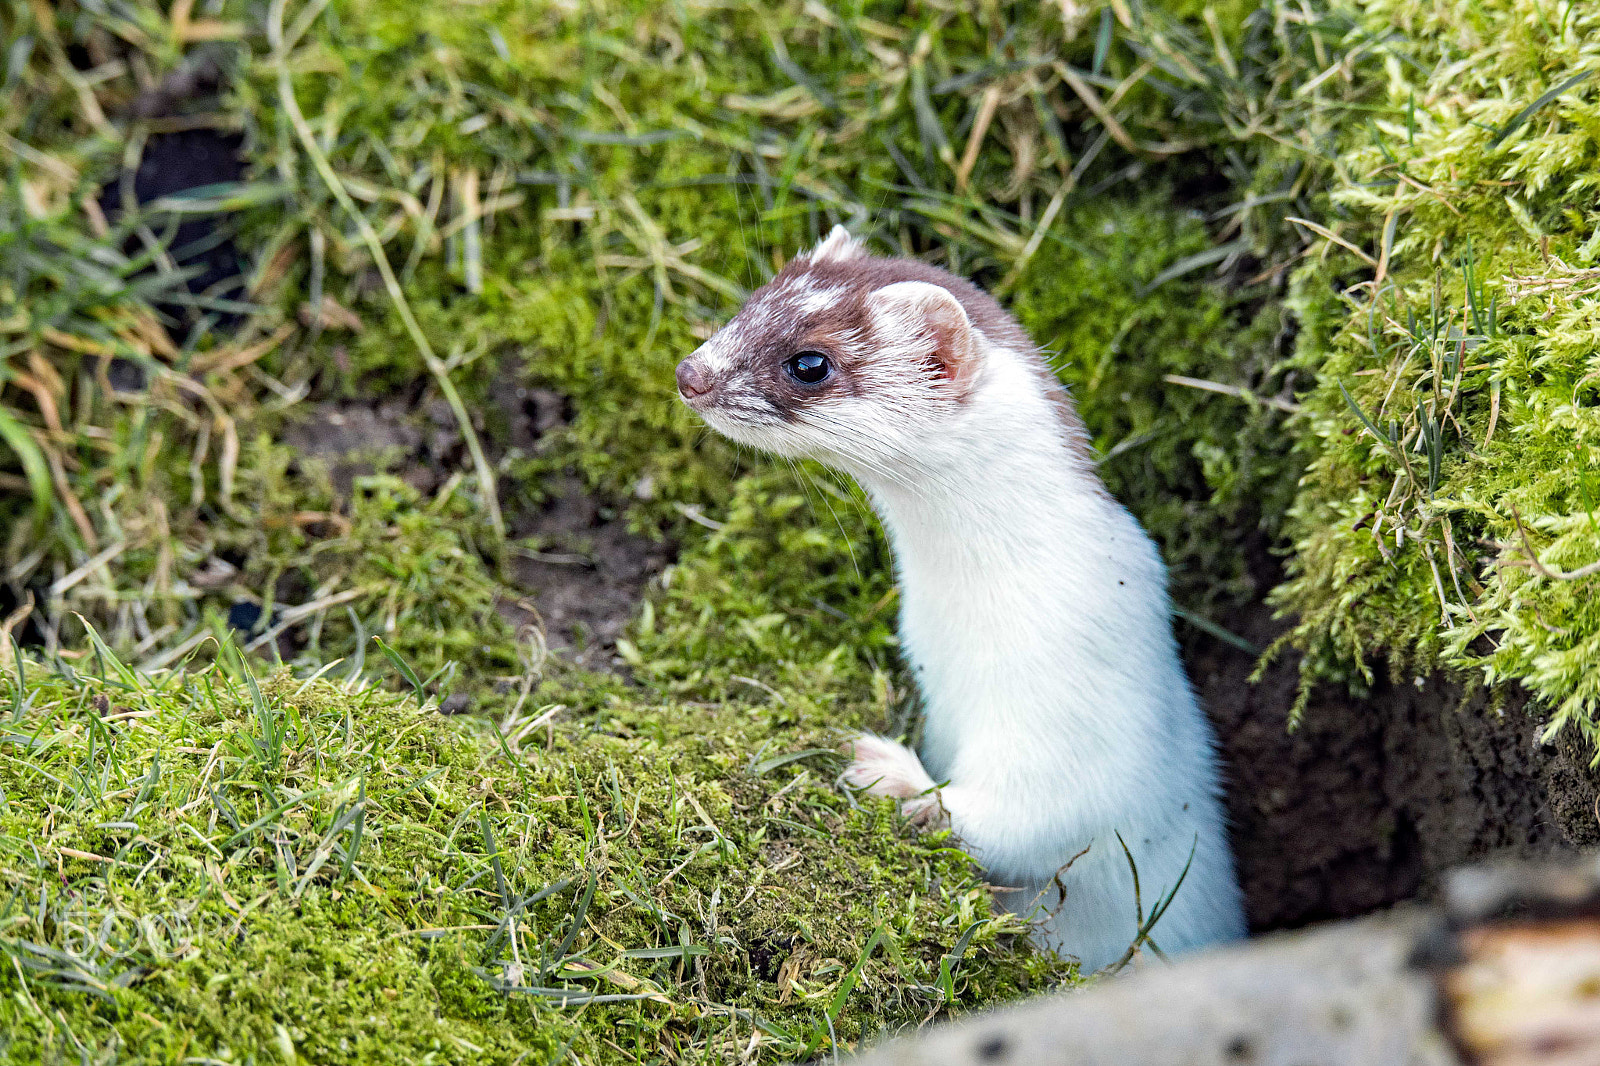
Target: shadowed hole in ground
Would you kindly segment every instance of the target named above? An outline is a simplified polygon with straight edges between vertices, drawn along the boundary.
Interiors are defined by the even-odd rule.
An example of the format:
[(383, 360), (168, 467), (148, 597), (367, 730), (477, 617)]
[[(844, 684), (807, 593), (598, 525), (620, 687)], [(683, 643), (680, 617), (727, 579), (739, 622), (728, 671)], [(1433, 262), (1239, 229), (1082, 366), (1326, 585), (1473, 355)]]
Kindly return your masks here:
[[(1256, 656), (1203, 634), (1186, 642), (1190, 676), (1218, 731), (1235, 852), (1252, 931), (1261, 932), (1363, 914), (1412, 898), (1433, 896), (1446, 870), (1472, 860), (1550, 855), (1600, 842), (1597, 779), (1576, 743), (1540, 744), (1541, 722), (1520, 692), (1495, 699), (1482, 690), (1469, 692), (1441, 674), (1393, 681), (1377, 666), (1377, 682), (1365, 697), (1326, 683), (1315, 688), (1298, 730), (1285, 728), (1299, 685), (1299, 656), (1284, 654), (1253, 684)], [(1227, 629), (1266, 648), (1291, 625), (1258, 600), (1221, 619)], [(1263, 552), (1255, 562), (1272, 573), (1277, 563)]]

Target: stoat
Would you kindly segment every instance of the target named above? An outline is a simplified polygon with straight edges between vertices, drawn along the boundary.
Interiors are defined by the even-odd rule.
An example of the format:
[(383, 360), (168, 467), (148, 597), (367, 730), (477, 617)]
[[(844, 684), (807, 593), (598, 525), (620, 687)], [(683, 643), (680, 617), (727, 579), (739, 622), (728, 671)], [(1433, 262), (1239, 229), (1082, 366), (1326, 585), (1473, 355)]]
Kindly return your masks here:
[(851, 475), (865, 488), (892, 541), (900, 593), (900, 641), (923, 695), (925, 718), (921, 753), (873, 734), (856, 737), (844, 782), (900, 801), (904, 814), (923, 825), (948, 825), (1017, 912), (1035, 915), (1045, 947), (1077, 958), (1086, 973), (1121, 957), (1138, 934), (1132, 856), (1144, 911), (1179, 886), (1150, 938), (1166, 953), (1243, 936), (1245, 923), (1226, 835), (1213, 735), (1184, 674), (1171, 630), (1165, 569), (1155, 545), (1100, 481), (1075, 409), (1024, 330), (992, 298), (967, 281), (918, 260), (872, 256), (840, 226), (818, 246), (788, 263), (730, 322), (676, 368), (677, 385), (685, 402), (725, 437), (781, 456), (813, 458)]

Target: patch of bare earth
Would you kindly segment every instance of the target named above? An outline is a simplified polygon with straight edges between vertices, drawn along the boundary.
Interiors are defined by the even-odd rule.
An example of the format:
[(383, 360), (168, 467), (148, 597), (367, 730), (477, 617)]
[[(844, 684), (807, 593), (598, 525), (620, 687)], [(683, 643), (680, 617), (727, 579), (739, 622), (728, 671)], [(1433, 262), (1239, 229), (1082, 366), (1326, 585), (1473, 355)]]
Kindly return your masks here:
[[(576, 476), (565, 476), (546, 484), (543, 503), (507, 516), (512, 542), (506, 575), (510, 584), (498, 607), (513, 625), (537, 625), (551, 651), (585, 669), (606, 670), (615, 667), (615, 642), (635, 613), (649, 581), (673, 559), (672, 545), (629, 532), (620, 506), (587, 490)], [(415, 406), (403, 397), (382, 401), (342, 401), (317, 404), (284, 430), (283, 440), (303, 456), (327, 462), (335, 491), (348, 496), (355, 480), (383, 466), (422, 492), (431, 492), (465, 462), (464, 449), (449, 409), (438, 403)], [(501, 414), (508, 420), (512, 447), (536, 448), (540, 439), (566, 423), (567, 401), (556, 393), (504, 383)]]
[[(515, 625), (536, 624), (543, 632), (549, 649), (584, 669), (609, 670), (621, 665), (615, 654), (616, 641), (636, 612), (649, 582), (675, 558), (675, 546), (630, 532), (625, 519), (626, 504), (589, 491), (577, 476), (569, 474), (546, 482), (541, 503), (508, 515), (509, 533), (514, 542), (507, 576), (519, 594), (505, 597), (499, 605), (503, 615)], [(570, 401), (558, 392), (517, 383), (508, 372), (494, 390), (501, 415), (506, 421), (510, 447), (531, 452), (571, 421)]]
[(614, 667), (615, 642), (635, 613), (649, 581), (671, 561), (672, 551), (668, 544), (631, 533), (615, 507), (585, 490), (576, 477), (565, 477), (550, 486), (551, 495), (538, 510), (513, 517), (513, 536), (538, 547), (514, 547), (509, 569), (515, 586), (527, 592), (522, 602), (504, 602), (501, 609), (512, 622), (520, 624), (538, 618), (551, 650), (590, 670)]
[[(1207, 636), (1190, 641), (1188, 664), (1191, 678), (1216, 727), (1223, 758), (1232, 836), (1252, 931), (1264, 931), (1359, 915), (1414, 897), (1434, 898), (1446, 869), (1485, 858), (1545, 856), (1600, 842), (1600, 782), (1574, 738), (1541, 745), (1542, 718), (1528, 711), (1526, 695), (1516, 690), (1496, 702), (1480, 688), (1469, 693), (1447, 677), (1380, 679), (1367, 696), (1352, 697), (1342, 685), (1317, 687), (1297, 730), (1286, 729), (1299, 681), (1299, 658), (1285, 654), (1254, 684), (1255, 656)], [(1230, 630), (1265, 648), (1288, 627), (1258, 602), (1222, 620)]]

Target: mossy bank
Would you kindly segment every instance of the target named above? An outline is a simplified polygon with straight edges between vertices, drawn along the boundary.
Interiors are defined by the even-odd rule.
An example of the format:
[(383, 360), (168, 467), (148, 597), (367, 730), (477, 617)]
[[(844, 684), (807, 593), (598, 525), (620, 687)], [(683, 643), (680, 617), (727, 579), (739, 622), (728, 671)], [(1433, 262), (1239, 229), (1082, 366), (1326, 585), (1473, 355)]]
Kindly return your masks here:
[(565, 1047), (587, 1062), (709, 1057), (788, 1058), (943, 1011), (1049, 987), (1068, 977), (1066, 968), (1023, 950), (1014, 919), (993, 917), (974, 864), (942, 840), (910, 838), (883, 807), (858, 808), (831, 787), (833, 725), (862, 713), (795, 694), (775, 708), (766, 696), (716, 705), (621, 699), (616, 685), (584, 685), (578, 703), (530, 709), (508, 736), (352, 680), (253, 679), (236, 664), (143, 679), (104, 652), (96, 656), (105, 676), (50, 674), (29, 663), (6, 680), (5, 851), (5, 1061), (61, 1060), (84, 1046), (117, 1060), (452, 1061), (552, 1061)]

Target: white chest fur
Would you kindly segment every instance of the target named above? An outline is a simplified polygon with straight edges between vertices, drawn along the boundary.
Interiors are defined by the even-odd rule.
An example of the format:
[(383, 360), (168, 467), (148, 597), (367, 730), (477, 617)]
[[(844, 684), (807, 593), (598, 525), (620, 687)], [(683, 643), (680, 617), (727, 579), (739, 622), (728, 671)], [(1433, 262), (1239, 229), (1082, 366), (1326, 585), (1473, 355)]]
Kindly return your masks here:
[[(938, 802), (954, 831), (1007, 893), (1012, 910), (1043, 913), (1045, 942), (1095, 968), (1119, 957), (1137, 933), (1137, 907), (1124, 842), (1138, 869), (1144, 909), (1184, 877), (1175, 900), (1152, 936), (1168, 952), (1243, 935), (1243, 919), (1218, 796), (1218, 772), (1210, 729), (1186, 681), (1171, 632), (1164, 568), (1151, 541), (1072, 450), (1031, 369), (1005, 352), (992, 352), (962, 420), (898, 476), (853, 469), (872, 497), (893, 543), (902, 598), (901, 640), (923, 696), (926, 716), (920, 766), (915, 755), (881, 740), (861, 744), (846, 778), (905, 799), (941, 784)], [(926, 817), (926, 798), (907, 807)]]

